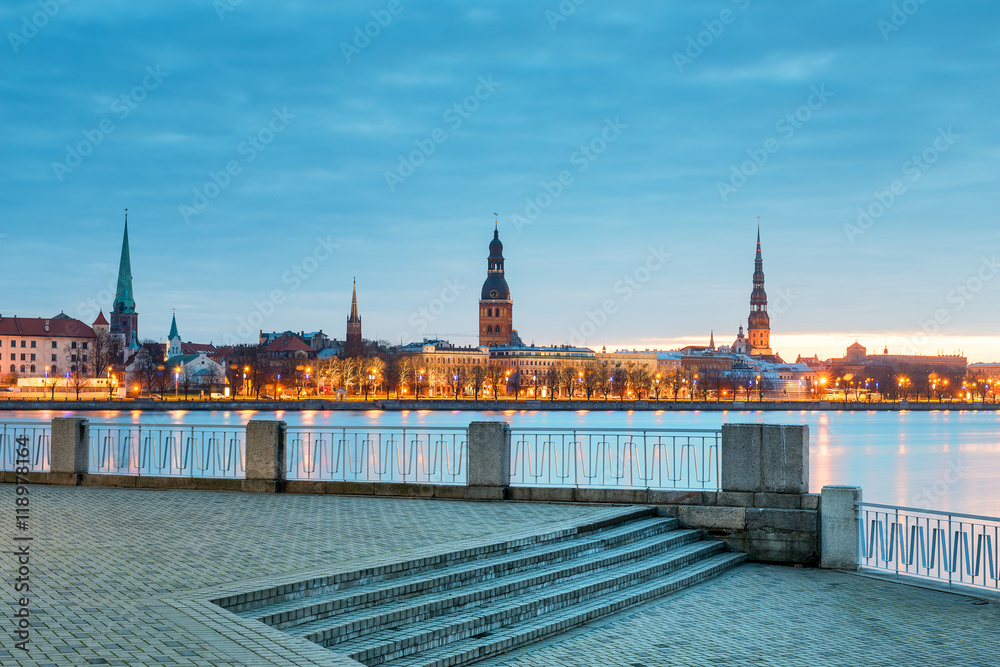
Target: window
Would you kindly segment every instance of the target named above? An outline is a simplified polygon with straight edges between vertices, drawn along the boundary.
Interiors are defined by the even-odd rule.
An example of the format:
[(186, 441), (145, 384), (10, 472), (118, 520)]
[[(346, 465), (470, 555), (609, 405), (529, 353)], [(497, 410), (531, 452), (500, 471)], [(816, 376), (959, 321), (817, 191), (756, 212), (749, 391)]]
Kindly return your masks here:
[(20, 360), (23, 361), (24, 361), (26, 356), (23, 352), (20, 356)]
[(26, 340), (21, 339), (23, 340), (20, 341), (21, 343), (20, 347), (23, 348), (27, 347), (26, 346)]
[(88, 355), (82, 355), (82, 360), (83, 362), (87, 362), (88, 360)]
[(35, 354), (31, 354), (30, 356), (30, 360), (33, 361), (37, 360), (36, 359), (36, 355)]
[(10, 342), (10, 346), (12, 347), (16, 347), (16, 340), (11, 340)]
[(25, 372), (25, 365), (21, 365), (20, 368), (20, 372), (23, 373)]
[(51, 356), (51, 360), (53, 363), (57, 361), (57, 355), (53, 354)]
[(52, 341), (51, 343), (51, 347), (52, 349), (56, 349), (57, 348), (57, 344), (56, 341)]
[(72, 341), (71, 344), (71, 349), (76, 349), (77, 347), (77, 343), (76, 341)]
[(10, 372), (16, 372), (16, 368), (14, 364), (11, 364), (10, 368)]
[(87, 348), (88, 350), (88, 341), (87, 343), (86, 341), (82, 343), (82, 349), (86, 350)]
[(30, 372), (34, 373), (35, 371), (36, 373), (36, 368), (33, 364), (30, 368)]
[(30, 343), (30, 347), (32, 348), (36, 348), (36, 341), (34, 340), (33, 339)]

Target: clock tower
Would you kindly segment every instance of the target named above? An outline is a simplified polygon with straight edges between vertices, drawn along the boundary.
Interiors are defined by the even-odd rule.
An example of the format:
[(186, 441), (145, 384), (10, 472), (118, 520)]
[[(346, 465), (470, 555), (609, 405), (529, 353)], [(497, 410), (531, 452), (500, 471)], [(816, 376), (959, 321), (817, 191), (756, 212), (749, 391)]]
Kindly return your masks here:
[(488, 270), (487, 277), (483, 285), (479, 305), (479, 346), (492, 347), (511, 345), (512, 337), (512, 304), (507, 283), (504, 277), (503, 245), (499, 239), (497, 226), (494, 232), (494, 236), (489, 245)]

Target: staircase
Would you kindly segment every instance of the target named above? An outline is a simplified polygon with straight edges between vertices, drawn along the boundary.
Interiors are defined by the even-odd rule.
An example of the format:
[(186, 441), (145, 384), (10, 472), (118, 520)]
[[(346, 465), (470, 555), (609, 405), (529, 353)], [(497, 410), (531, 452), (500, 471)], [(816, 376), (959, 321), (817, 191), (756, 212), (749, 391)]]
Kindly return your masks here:
[(367, 665), (444, 667), (469, 664), (550, 636), (703, 581), (746, 560), (746, 554), (728, 552), (720, 541), (703, 540), (697, 530), (679, 529), (676, 519), (657, 517), (652, 509), (637, 508), (601, 524), (460, 552), (383, 567), (217, 601), (238, 614), (315, 643)]

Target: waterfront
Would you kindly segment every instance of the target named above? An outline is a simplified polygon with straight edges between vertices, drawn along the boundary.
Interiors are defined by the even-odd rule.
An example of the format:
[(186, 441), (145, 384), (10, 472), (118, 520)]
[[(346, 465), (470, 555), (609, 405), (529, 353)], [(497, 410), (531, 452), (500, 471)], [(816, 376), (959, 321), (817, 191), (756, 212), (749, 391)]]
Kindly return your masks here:
[(910, 412), (729, 411), (717, 412), (626, 412), (606, 411), (568, 412), (528, 411), (480, 412), (473, 411), (308, 411), (270, 412), (236, 411), (197, 412), (189, 411), (153, 412), (129, 411), (72, 412), (54, 411), (10, 411), (4, 421), (47, 421), (56, 416), (85, 416), (93, 422), (139, 422), (147, 424), (242, 424), (252, 418), (279, 418), (292, 425), (363, 426), (464, 426), (476, 420), (504, 420), (515, 426), (566, 428), (717, 428), (723, 423), (753, 422), (779, 424), (807, 424), (810, 428), (810, 487), (814, 493), (829, 484), (852, 484), (862, 486), (867, 501), (996, 516), (1000, 516), (1000, 415), (994, 412), (952, 411)]

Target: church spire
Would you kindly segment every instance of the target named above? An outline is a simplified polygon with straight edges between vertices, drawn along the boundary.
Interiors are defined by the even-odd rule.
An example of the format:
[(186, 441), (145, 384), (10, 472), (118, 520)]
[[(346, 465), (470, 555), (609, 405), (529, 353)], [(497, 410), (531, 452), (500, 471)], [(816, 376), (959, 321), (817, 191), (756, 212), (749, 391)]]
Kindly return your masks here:
[(127, 208), (125, 218), (125, 223), (121, 253), (115, 302), (112, 312), (123, 313), (131, 313), (135, 311), (135, 304), (133, 294), (127, 221)]
[(354, 281), (352, 296), (352, 302), (350, 316), (348, 320), (349, 323), (360, 322), (360, 318), (358, 312), (357, 302), (356, 287), (356, 278)]
[(171, 340), (175, 338), (179, 338), (176, 321), (176, 317), (175, 312), (172, 317), (172, 321), (170, 329), (168, 336), (168, 340)]

